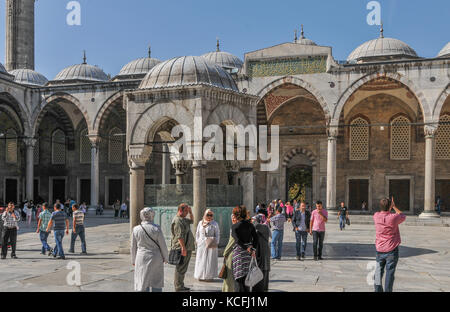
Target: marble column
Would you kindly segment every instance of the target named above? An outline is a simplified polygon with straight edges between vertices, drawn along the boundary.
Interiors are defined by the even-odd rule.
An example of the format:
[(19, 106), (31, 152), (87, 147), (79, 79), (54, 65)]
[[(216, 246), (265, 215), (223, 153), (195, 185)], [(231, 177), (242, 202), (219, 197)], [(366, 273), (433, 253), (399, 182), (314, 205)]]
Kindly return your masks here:
[(338, 131), (338, 127), (332, 127), (328, 129), (328, 143), (327, 166), (327, 189), (326, 208), (329, 213), (333, 214), (337, 214), (336, 199), (336, 151)]
[(99, 202), (99, 153), (100, 137), (95, 135), (96, 136), (89, 136), (91, 143), (91, 201), (90, 206), (97, 209)]
[(134, 227), (140, 224), (140, 212), (144, 207), (144, 203), (145, 171), (145, 161), (131, 161), (130, 170), (130, 234)]
[(37, 140), (31, 138), (27, 138), (26, 140), (25, 138), (26, 152), (26, 200), (34, 200), (34, 153), (35, 147)]
[(434, 218), (440, 218), (439, 214), (435, 210), (435, 135), (436, 127), (429, 126), (425, 126), (425, 179), (424, 202), (424, 210), (419, 216), (419, 218), (425, 218), (423, 219)]
[(205, 174), (206, 164), (204, 161), (196, 161), (194, 160), (192, 164), (193, 174), (193, 205), (194, 225), (194, 229), (196, 229), (198, 224), (202, 219), (204, 213), (206, 209), (206, 178)]
[(163, 144), (163, 149), (162, 147), (163, 152), (162, 157), (162, 183), (163, 185), (168, 184), (170, 184), (171, 163), (170, 158), (169, 149), (167, 145), (168, 144)]
[(183, 160), (178, 160), (176, 161), (175, 161), (173, 166), (176, 172), (175, 171), (176, 179), (176, 184), (179, 185), (185, 184), (186, 182), (184, 181), (186, 172), (189, 165), (187, 161)]
[(254, 203), (254, 178), (253, 167), (251, 166), (242, 166), (240, 169), (241, 184), (243, 189), (243, 203), (246, 207), (249, 212), (253, 212), (255, 204)]

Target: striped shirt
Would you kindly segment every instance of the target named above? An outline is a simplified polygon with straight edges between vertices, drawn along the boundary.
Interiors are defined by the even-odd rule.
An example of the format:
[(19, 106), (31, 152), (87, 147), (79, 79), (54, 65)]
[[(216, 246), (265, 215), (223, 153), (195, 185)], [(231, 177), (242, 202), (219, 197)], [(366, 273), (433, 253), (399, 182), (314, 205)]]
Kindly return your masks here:
[(76, 225), (84, 225), (84, 215), (83, 211), (79, 210), (77, 210), (73, 212), (73, 220), (74, 220)]
[(54, 229), (55, 231), (60, 230), (65, 230), (66, 226), (65, 225), (65, 220), (69, 219), (68, 218), (65, 212), (61, 211), (56, 211), (52, 213), (51, 221), (52, 220), (54, 224)]
[[(20, 221), (20, 217), (19, 213), (15, 211), (12, 213), (5, 211), (2, 215), (2, 219), (4, 223), (4, 227), (8, 229), (15, 228), (19, 227), (18, 226), (18, 222)], [(14, 214), (16, 218), (13, 217), (13, 213)]]
[(52, 214), (47, 210), (45, 210), (39, 214), (39, 218), (41, 221), (40, 227), (39, 230), (42, 231), (46, 231), (48, 224), (52, 216)]

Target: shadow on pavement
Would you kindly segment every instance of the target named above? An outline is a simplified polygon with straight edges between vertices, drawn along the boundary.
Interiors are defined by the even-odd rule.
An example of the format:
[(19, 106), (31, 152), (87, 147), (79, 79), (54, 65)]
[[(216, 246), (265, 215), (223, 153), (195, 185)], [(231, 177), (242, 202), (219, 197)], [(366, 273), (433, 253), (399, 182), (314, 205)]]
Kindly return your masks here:
[[(375, 259), (376, 255), (375, 244), (353, 243), (328, 243), (324, 243), (323, 257), (328, 260), (366, 260)], [(429, 249), (404, 246), (401, 245), (399, 252), (401, 258), (405, 258), (437, 253), (437, 251)], [(283, 257), (295, 257), (296, 255), (295, 242), (285, 242), (283, 245)], [(306, 253), (307, 257), (313, 255), (312, 243), (308, 242)]]

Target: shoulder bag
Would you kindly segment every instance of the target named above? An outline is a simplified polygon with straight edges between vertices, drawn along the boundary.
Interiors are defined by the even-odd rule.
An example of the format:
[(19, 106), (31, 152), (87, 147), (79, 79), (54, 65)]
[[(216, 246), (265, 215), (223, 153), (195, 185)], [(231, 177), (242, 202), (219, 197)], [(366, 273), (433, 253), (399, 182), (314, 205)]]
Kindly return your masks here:
[(209, 248), (217, 248), (218, 246), (218, 244), (216, 242), (215, 237), (207, 237), (206, 234), (206, 230), (204, 227), (204, 234), (206, 238), (206, 247)]
[[(181, 248), (179, 249), (173, 249), (171, 245), (171, 249), (169, 253), (169, 264), (174, 265), (179, 265), (183, 264), (183, 260), (184, 258), (181, 254)], [(185, 245), (186, 247), (187, 245), (188, 240), (189, 236), (189, 232), (186, 238)], [(173, 234), (173, 231), (172, 232)]]
[(258, 267), (256, 258), (252, 257), (248, 273), (245, 280), (245, 285), (251, 289), (261, 281), (264, 277), (263, 273), (259, 267)]

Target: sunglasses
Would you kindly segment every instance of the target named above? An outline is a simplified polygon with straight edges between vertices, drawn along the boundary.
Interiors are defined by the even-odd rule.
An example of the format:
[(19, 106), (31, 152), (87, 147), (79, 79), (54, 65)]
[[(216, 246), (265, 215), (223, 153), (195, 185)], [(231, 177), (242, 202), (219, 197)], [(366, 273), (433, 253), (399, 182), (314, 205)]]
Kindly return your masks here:
[(205, 216), (209, 217), (213, 217), (213, 214), (208, 214)]

